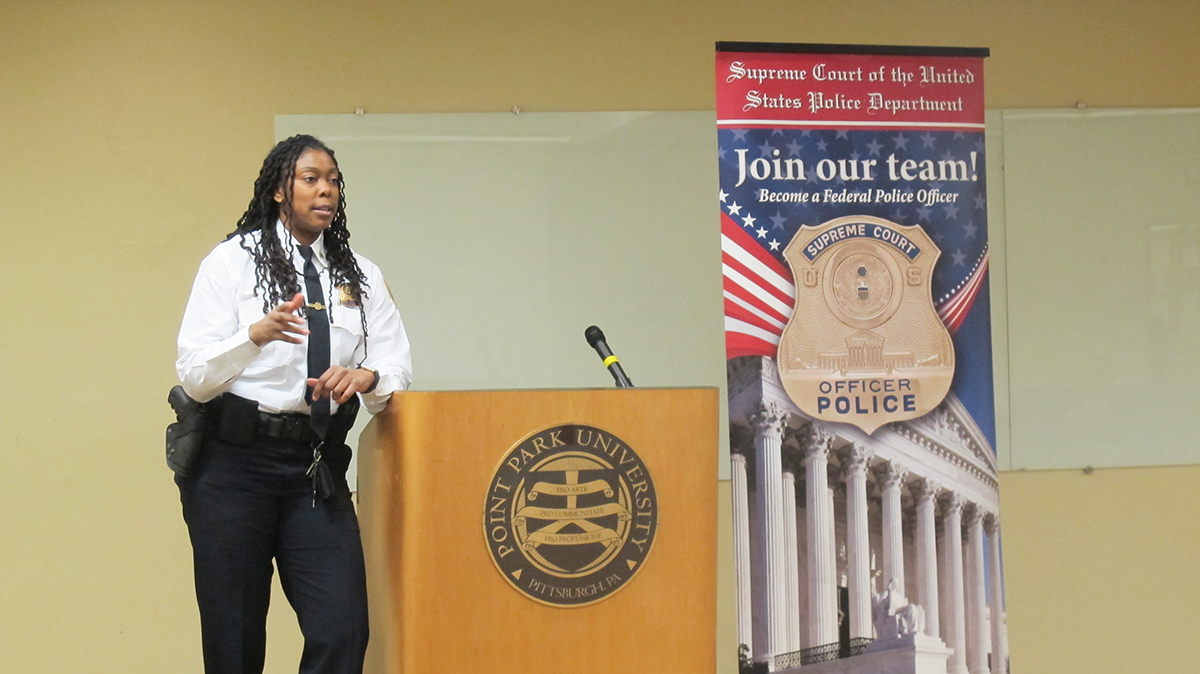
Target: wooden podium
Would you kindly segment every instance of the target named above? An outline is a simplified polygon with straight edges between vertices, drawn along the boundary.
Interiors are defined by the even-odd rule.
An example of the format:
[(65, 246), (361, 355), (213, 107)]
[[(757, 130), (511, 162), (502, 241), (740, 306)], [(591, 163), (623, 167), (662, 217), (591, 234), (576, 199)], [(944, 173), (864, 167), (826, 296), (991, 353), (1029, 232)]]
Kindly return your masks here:
[[(409, 392), (395, 394), (387, 410), (370, 423), (360, 439), (359, 511), (368, 569), (371, 632), (366, 671), (371, 674), (609, 674), (714, 673), (715, 667), (716, 597), (718, 389), (619, 389)], [(511, 455), (515, 471), (520, 444), (536, 434), (567, 424), (602, 429), (634, 450), (652, 479), (658, 518), (649, 553), (637, 561), (614, 558), (605, 563), (610, 571), (637, 570), (617, 591), (589, 605), (564, 608), (531, 598), (515, 587), (530, 577), (506, 578), (488, 540), (487, 510), (496, 477), (507, 491), (502, 461)], [(571, 482), (557, 489), (584, 489)], [(544, 494), (538, 504), (552, 502)]]

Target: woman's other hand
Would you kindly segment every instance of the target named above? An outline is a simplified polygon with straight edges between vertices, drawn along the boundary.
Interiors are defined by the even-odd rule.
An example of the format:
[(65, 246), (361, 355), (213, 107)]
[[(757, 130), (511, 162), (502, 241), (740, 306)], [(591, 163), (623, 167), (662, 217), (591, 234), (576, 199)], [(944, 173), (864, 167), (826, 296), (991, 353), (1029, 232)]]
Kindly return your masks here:
[(354, 394), (368, 390), (375, 381), (375, 374), (369, 370), (361, 369), (352, 369), (337, 365), (333, 365), (319, 378), (307, 378), (307, 385), (313, 387), (312, 400), (329, 397), (340, 405), (349, 400)]

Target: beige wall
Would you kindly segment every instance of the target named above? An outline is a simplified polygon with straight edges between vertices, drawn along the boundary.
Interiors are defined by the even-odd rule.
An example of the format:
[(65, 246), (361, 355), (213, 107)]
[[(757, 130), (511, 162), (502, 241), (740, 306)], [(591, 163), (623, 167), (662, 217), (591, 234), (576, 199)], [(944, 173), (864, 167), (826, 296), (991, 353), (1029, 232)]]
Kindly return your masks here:
[[(161, 456), (177, 325), (196, 264), (242, 212), (258, 165), (271, 143), (274, 114), (294, 113), (504, 111), (516, 104), (529, 111), (712, 109), (714, 40), (986, 45), (988, 107), (1200, 106), (1200, 5), (1192, 1), (1106, 2), (818, 1), (666, 2), (527, 0), (520, 2), (206, 2), (0, 1), (0, 220), (4, 235), (0, 272), (6, 294), (0, 352), (7, 381), (0, 406), (0, 665), (5, 672), (199, 672), (197, 619), (190, 587), (190, 556), (175, 491)], [(1197, 640), (1198, 468), (1004, 474), (1002, 481), (1013, 665), (1020, 672), (1199, 671)], [(286, 612), (274, 613), (268, 671), (294, 671), (296, 637)]]

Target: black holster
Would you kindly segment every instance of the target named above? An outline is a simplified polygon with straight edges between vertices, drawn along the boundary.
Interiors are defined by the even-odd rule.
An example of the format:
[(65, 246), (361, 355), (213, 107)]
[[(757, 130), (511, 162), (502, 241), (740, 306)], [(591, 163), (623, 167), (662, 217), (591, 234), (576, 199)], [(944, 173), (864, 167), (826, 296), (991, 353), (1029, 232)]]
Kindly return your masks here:
[(166, 432), (166, 462), (173, 471), (182, 477), (187, 477), (195, 464), (203, 446), (205, 436), (208, 430), (210, 409), (208, 404), (198, 402), (186, 394), (181, 386), (177, 385), (170, 389), (167, 400), (176, 414), (176, 422), (168, 425)]

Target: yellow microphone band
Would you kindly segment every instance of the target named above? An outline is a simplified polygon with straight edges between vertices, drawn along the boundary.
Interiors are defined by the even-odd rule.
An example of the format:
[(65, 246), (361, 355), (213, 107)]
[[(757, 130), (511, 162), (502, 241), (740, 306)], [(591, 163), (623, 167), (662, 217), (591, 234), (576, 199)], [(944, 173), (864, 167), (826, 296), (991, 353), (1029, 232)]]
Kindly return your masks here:
[(612, 355), (604, 359), (603, 363), (605, 367), (609, 367), (614, 363), (618, 362), (618, 356)]

